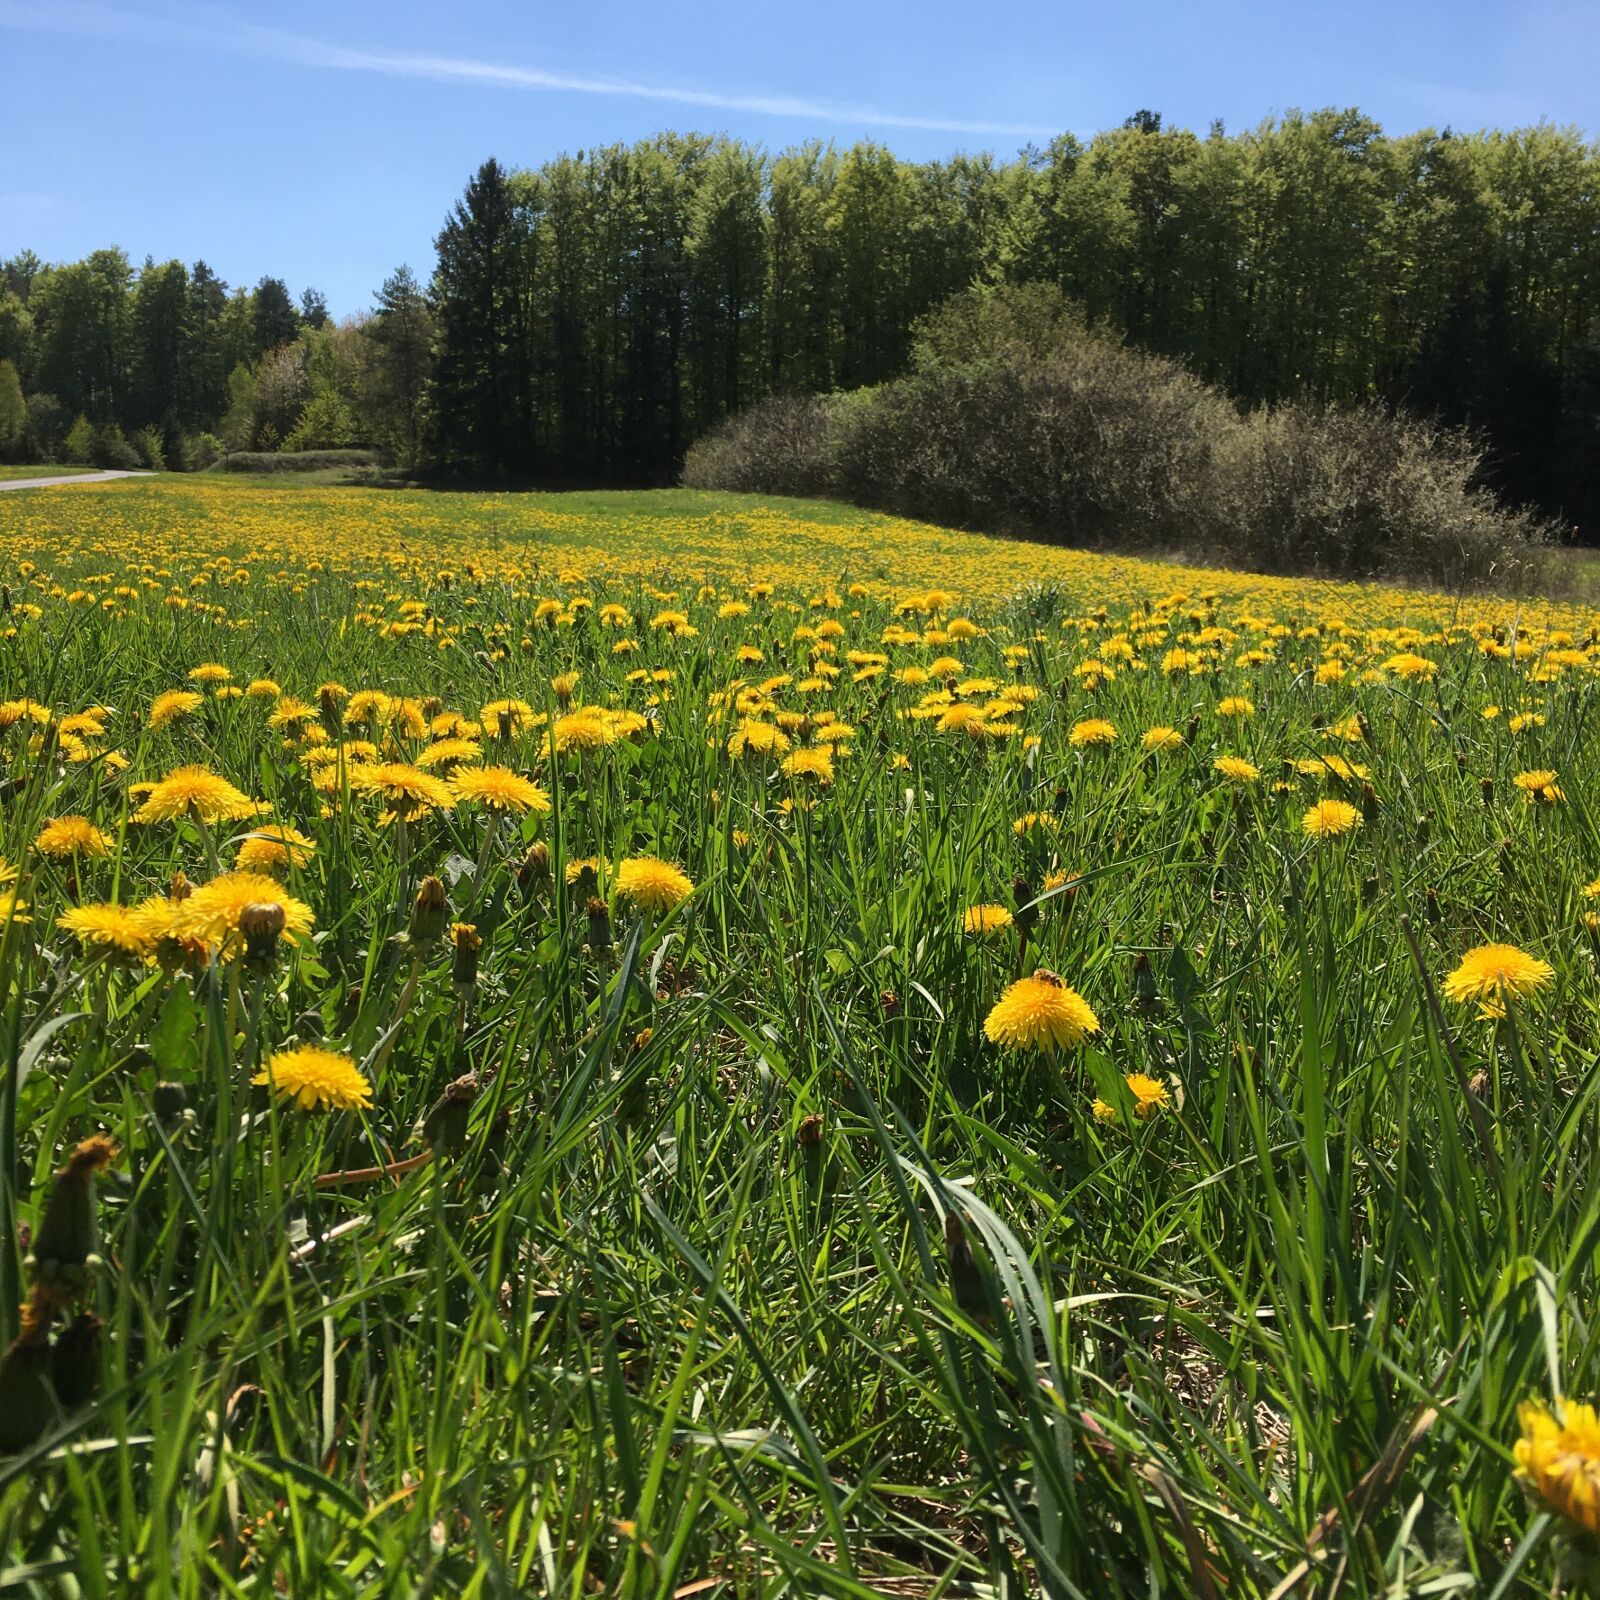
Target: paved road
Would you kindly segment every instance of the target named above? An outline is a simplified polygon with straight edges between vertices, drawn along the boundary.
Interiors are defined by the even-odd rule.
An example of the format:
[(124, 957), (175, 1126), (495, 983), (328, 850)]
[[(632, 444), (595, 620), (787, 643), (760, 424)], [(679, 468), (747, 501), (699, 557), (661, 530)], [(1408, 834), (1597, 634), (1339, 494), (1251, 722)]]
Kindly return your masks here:
[(103, 482), (116, 479), (152, 475), (148, 472), (127, 470), (104, 470), (97, 472), (18, 479), (0, 479), (0, 491), (20, 490), (62, 485)]

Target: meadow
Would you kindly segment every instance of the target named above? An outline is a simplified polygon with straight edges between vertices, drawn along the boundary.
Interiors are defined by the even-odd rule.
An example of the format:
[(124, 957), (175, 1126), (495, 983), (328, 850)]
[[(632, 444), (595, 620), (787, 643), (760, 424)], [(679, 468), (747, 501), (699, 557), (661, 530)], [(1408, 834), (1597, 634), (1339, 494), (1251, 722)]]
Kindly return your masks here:
[(184, 478), (74, 486), (0, 496), (0, 1346), (0, 1586), (18, 1593), (955, 1596), (1540, 1594), (1593, 1582), (1600, 1517), (1596, 1326), (1600, 847), (1594, 816), (1600, 611), (1203, 571), (969, 536), (833, 507), (719, 494), (448, 495)]

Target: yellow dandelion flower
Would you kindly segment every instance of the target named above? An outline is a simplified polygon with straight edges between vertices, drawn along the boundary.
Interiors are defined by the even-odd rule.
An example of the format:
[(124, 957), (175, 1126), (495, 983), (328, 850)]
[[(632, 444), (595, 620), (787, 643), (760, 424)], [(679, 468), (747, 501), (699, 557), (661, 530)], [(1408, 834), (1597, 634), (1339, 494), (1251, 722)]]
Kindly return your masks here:
[[(1126, 1076), (1124, 1080), (1134, 1102), (1132, 1109), (1135, 1120), (1149, 1120), (1171, 1104), (1171, 1094), (1168, 1085), (1160, 1080), (1142, 1073), (1134, 1073)], [(1093, 1102), (1092, 1113), (1098, 1120), (1115, 1121), (1118, 1116), (1118, 1108), (1098, 1098)]]
[(983, 936), (999, 932), (1013, 925), (1013, 916), (1009, 909), (1000, 904), (979, 904), (967, 908), (963, 917), (963, 931), (969, 935)]
[(302, 1111), (368, 1109), (372, 1104), (372, 1086), (350, 1056), (313, 1045), (301, 1045), (292, 1049), (274, 1053), (264, 1068), (251, 1079), (254, 1084), (269, 1086), (278, 1095)]
[(1589, 1535), (1600, 1535), (1600, 1417), (1593, 1406), (1564, 1400), (1556, 1411), (1540, 1402), (1526, 1402), (1518, 1409), (1522, 1435), (1514, 1449), (1517, 1475), (1547, 1508)]
[(112, 843), (111, 838), (82, 815), (72, 815), (46, 821), (34, 841), (34, 848), (39, 854), (55, 859), (84, 856), (98, 858), (108, 854)]
[(520, 816), (530, 811), (540, 814), (549, 813), (551, 806), (548, 794), (535, 783), (504, 766), (458, 769), (450, 781), (457, 800), (481, 805), (490, 810)]
[(126, 955), (142, 957), (148, 954), (152, 947), (149, 924), (139, 916), (134, 908), (112, 903), (81, 905), (62, 913), (57, 920), (57, 926), (76, 935), (85, 949), (92, 946), (107, 947)]
[(1523, 998), (1545, 986), (1553, 979), (1554, 971), (1550, 965), (1515, 946), (1501, 943), (1490, 943), (1467, 952), (1457, 967), (1444, 981), (1443, 990), (1448, 998), (1459, 1002), (1497, 1000), (1508, 997)]
[(197, 692), (182, 690), (171, 690), (158, 695), (152, 703), (146, 725), (153, 731), (158, 730), (181, 718), (191, 714), (204, 703), (203, 696)]
[(1363, 822), (1362, 814), (1356, 806), (1337, 799), (1324, 799), (1311, 806), (1302, 817), (1302, 829), (1306, 836), (1318, 840), (1333, 839), (1360, 828)]
[(639, 910), (662, 914), (674, 909), (693, 893), (694, 884), (679, 868), (658, 858), (645, 856), (626, 859), (619, 864), (614, 879), (615, 894)]
[(1257, 781), (1260, 777), (1260, 771), (1254, 764), (1240, 757), (1226, 755), (1216, 758), (1213, 762), (1213, 769), (1222, 776), (1232, 782), (1243, 784)]
[(1108, 720), (1095, 718), (1076, 722), (1069, 734), (1069, 745), (1075, 748), (1102, 746), (1114, 743), (1119, 735), (1115, 725)]
[(286, 825), (274, 824), (251, 832), (241, 842), (235, 857), (235, 869), (254, 872), (280, 870), (290, 865), (300, 868), (307, 866), (316, 847), (314, 840)]
[(1035, 1049), (1049, 1053), (1058, 1048), (1071, 1048), (1100, 1029), (1097, 1017), (1086, 1001), (1052, 972), (1042, 969), (1011, 984), (993, 1007), (985, 1020), (985, 1032), (990, 1041), (1008, 1049)]
[(138, 823), (169, 821), (193, 812), (206, 823), (243, 820), (257, 816), (266, 808), (245, 795), (225, 779), (204, 766), (188, 765), (174, 770), (152, 786), (133, 818)]

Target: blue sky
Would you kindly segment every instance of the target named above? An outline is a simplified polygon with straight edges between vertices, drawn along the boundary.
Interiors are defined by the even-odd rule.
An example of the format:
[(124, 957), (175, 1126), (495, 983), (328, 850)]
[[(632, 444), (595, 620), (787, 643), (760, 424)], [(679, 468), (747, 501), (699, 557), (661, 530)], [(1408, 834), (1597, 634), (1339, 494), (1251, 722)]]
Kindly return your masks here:
[(228, 281), (252, 283), (265, 272), (323, 289), (337, 315), (365, 309), (384, 274), (404, 260), (426, 277), (435, 230), (473, 168), (491, 152), (512, 166), (669, 127), (728, 132), (777, 149), (809, 137), (878, 139), (910, 158), (981, 148), (1006, 154), (1064, 128), (1087, 135), (1147, 106), (1201, 131), (1218, 116), (1233, 130), (1289, 108), (1357, 104), (1393, 131), (1551, 121), (1600, 132), (1600, 4), (1593, 0), (1147, 0), (1017, 0), (1000, 7), (940, 0), (599, 0), (343, 0), (245, 5), (182, 0), (0, 0), (0, 256), (26, 245), (55, 261), (115, 242), (135, 257), (205, 257)]

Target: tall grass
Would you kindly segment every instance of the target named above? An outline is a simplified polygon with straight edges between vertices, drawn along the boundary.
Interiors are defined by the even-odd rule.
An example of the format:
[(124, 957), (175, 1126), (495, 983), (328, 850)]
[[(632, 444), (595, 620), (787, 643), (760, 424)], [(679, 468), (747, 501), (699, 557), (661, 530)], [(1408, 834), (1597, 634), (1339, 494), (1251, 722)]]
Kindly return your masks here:
[[(6, 789), (0, 842), (33, 920), (7, 926), (2, 991), (6, 1339), (27, 1277), (16, 1227), (36, 1228), (52, 1172), (80, 1137), (107, 1131), (123, 1152), (101, 1189), (103, 1358), (97, 1395), (0, 1463), (5, 1585), (28, 1594), (1144, 1595), (1549, 1593), (1553, 1545), (1511, 1473), (1520, 1400), (1595, 1389), (1596, 953), (1581, 889), (1599, 870), (1593, 656), (1526, 627), (1515, 655), (1484, 652), (1494, 633), (1435, 615), (1406, 633), (1375, 591), (1347, 637), (1313, 604), (1171, 599), (1098, 617), (1093, 587), (969, 610), (979, 634), (951, 637), (952, 600), (898, 616), (883, 594), (660, 592), (639, 580), (471, 578), (467, 543), (448, 581), (386, 566), (387, 535), (315, 572), (298, 553), (184, 609), (160, 604), (200, 569), (186, 551), (78, 552), (66, 537), (8, 545), (13, 629), (0, 643), (0, 691), (68, 713), (101, 704), (126, 774), (19, 719), (0, 735)], [(556, 717), (555, 675), (578, 669), (577, 702), (641, 710), (647, 728), (584, 757), (549, 755), (543, 726), (482, 734), (485, 758), (538, 775), (553, 809), (496, 827), (465, 805), (397, 827), (348, 783), (319, 796), (263, 697), (217, 698), (155, 733), (143, 725), (152, 699), (210, 660), (313, 702), (325, 679), (478, 713), (508, 694)], [(132, 824), (129, 785), (195, 760), (213, 767), (318, 842), (285, 886), (316, 910), (316, 933), (263, 970), (216, 959), (196, 971), (86, 959), (53, 921), (73, 901), (138, 900), (181, 871), (201, 883), (251, 825)], [(730, 686), (775, 674), (774, 705), (843, 719), (834, 783), (819, 790), (728, 754)], [(936, 687), (854, 675), (852, 648), (907, 666), (956, 654), (968, 678), (1036, 687), (1010, 738), (967, 739), (905, 715)], [(1094, 1004), (1103, 1031), (1059, 1056), (998, 1053), (982, 1024), (1014, 974), (1052, 968)], [(269, 1053), (309, 1037), (351, 1054), (375, 1085), (371, 1112), (302, 1113), (249, 1082)], [(1441, 997), (1440, 981), (1467, 948), (1495, 937), (1552, 962), (1555, 983), (1496, 1022)], [(568, 863), (646, 853), (678, 861), (697, 887), (675, 912), (641, 917), (611, 896), (608, 931), (565, 880)], [(451, 983), (452, 953), (395, 941), (425, 872), (485, 938), (477, 984)], [(394, 1174), (318, 1182), (416, 1156), (415, 1124), (464, 1073), (479, 1084), (459, 1144)], [(44, 821), (71, 812), (107, 831), (111, 854), (72, 865), (31, 851)], [(1350, 796), (1370, 814), (1347, 840), (1313, 845), (1299, 819), (1320, 792)], [(1284, 767), (1325, 751), (1364, 765), (1373, 789)], [(1169, 1086), (1168, 1109), (1139, 1121), (1121, 1083), (1141, 1071)], [(1020, 925), (981, 941), (962, 934), (965, 907), (1007, 904)], [(1565, 803), (1526, 802), (1511, 776), (1554, 767)], [(1231, 789), (1210, 765), (1224, 751), (1254, 760), (1262, 780)], [(1073, 748), (1069, 730), (1090, 715), (1116, 724), (1110, 748)], [(1431, 680), (1379, 669), (1406, 645), (1439, 663)], [(1181, 752), (1146, 755), (1138, 737), (1156, 723), (1185, 733)], [(430, 741), (397, 723), (380, 740), (410, 758)], [(819, 661), (842, 669), (823, 690), (795, 687)], [(797, 628), (841, 624), (833, 656)], [(1199, 654), (1195, 673), (1161, 670), (1175, 647)], [(1043, 810), (1057, 826), (1019, 835), (1013, 820)], [(1249, 695), (1254, 716), (1220, 717), (1227, 694)], [(1346, 644), (1344, 681), (1312, 681)], [(682, 609), (698, 633), (649, 624)], [(1329, 740), (1359, 712), (1363, 742)]]

